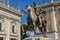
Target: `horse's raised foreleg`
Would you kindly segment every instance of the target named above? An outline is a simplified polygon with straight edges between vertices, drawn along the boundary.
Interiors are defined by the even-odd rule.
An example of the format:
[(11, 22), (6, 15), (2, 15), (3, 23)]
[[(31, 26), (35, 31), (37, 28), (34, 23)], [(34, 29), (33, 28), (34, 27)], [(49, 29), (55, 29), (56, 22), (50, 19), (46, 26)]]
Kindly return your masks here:
[(36, 28), (35, 22), (33, 22), (33, 23), (34, 27), (34, 31)]
[(34, 21), (33, 24), (35, 33), (36, 35), (36, 23)]

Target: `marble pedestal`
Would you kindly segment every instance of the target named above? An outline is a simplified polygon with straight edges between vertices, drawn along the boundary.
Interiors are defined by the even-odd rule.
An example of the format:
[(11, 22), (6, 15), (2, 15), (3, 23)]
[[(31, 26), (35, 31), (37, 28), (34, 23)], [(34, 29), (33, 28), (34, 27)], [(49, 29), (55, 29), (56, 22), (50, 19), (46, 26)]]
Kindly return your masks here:
[(51, 38), (47, 38), (41, 37), (32, 37), (30, 38), (26, 38), (23, 40), (53, 40)]

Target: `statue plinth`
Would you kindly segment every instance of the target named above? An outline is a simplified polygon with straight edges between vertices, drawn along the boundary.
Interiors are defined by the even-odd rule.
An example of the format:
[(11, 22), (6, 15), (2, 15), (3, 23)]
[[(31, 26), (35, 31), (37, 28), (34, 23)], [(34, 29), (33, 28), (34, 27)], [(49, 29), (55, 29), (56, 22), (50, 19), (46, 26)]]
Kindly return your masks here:
[(32, 37), (28, 38), (23, 39), (25, 40), (53, 40), (51, 38), (39, 37)]

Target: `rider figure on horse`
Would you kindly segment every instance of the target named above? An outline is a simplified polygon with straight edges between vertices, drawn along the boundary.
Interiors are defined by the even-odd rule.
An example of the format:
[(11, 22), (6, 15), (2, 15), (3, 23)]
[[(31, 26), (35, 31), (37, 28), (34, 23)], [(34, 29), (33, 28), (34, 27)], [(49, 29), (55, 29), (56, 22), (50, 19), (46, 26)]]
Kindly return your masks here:
[(42, 8), (43, 7), (41, 7), (35, 2), (34, 1), (34, 6), (36, 17), (37, 15), (36, 25), (42, 33), (44, 37), (48, 37), (46, 35), (47, 30), (46, 32), (46, 26), (47, 24), (45, 12)]

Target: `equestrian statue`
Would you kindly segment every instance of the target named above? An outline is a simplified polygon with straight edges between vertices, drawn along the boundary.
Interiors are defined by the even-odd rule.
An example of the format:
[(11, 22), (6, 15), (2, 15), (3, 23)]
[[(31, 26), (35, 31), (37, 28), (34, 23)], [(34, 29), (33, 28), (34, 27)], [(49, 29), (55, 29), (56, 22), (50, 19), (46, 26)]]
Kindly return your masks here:
[(46, 34), (47, 33), (46, 28), (47, 23), (46, 18), (46, 12), (45, 14), (46, 11), (41, 8), (43, 7), (39, 6), (35, 1), (34, 3), (34, 7), (30, 6), (32, 5), (27, 5), (27, 6), (25, 10), (26, 14), (27, 12), (30, 19), (27, 19), (30, 21), (26, 21), (29, 23), (26, 24), (32, 24), (34, 27), (34, 29), (35, 31), (37, 26), (43, 35), (43, 37), (47, 37)]

